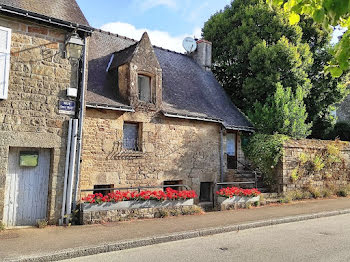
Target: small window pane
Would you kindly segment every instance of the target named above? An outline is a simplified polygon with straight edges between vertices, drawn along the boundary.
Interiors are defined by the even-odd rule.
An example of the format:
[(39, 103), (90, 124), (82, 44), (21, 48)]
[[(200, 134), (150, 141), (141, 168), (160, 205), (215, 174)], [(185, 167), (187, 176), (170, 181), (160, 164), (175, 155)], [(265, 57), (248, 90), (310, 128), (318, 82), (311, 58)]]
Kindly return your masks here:
[(150, 102), (151, 102), (151, 78), (147, 76), (140, 75), (139, 74), (138, 79), (139, 98), (141, 101)]
[(7, 44), (8, 42), (8, 38), (9, 32), (4, 30), (0, 29), (0, 51), (5, 52), (8, 48)]
[(231, 156), (235, 156), (236, 154), (236, 134), (234, 133), (228, 133), (227, 136), (227, 155)]
[(124, 148), (129, 150), (138, 151), (138, 124), (129, 123), (125, 123), (124, 125), (123, 132), (123, 146)]

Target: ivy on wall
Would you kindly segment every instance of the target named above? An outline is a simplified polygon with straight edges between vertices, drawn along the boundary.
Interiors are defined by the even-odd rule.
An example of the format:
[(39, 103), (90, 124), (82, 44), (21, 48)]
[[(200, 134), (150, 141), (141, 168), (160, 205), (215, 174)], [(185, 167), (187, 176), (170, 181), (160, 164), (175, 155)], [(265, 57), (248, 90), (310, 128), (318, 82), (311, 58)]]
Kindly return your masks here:
[(319, 175), (321, 179), (325, 180), (334, 179), (338, 179), (342, 175), (341, 172), (334, 172), (335, 169), (344, 170), (344, 160), (341, 154), (341, 144), (336, 142), (333, 144), (328, 144), (325, 149), (317, 150), (317, 152), (313, 154), (304, 152), (300, 153), (298, 160), (297, 166), (292, 171), (290, 176), (291, 182), (294, 183), (302, 178), (310, 178), (314, 175)]

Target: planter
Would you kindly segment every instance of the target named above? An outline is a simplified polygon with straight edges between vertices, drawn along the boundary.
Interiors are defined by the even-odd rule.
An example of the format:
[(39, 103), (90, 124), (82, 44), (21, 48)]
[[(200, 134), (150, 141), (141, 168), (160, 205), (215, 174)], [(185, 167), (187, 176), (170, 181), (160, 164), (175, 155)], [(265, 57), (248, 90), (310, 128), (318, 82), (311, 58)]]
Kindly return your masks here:
[(248, 197), (234, 196), (230, 198), (226, 198), (224, 197), (218, 196), (218, 203), (221, 209), (222, 210), (226, 210), (235, 208), (240, 207), (246, 207), (244, 206), (248, 203), (252, 203), (257, 202), (260, 200), (260, 196), (252, 197)]
[(194, 199), (188, 199), (186, 200), (172, 200), (158, 201), (154, 200), (142, 201), (133, 200), (129, 201), (113, 202), (107, 202), (99, 204), (81, 203), (81, 213), (80, 219), (82, 224), (95, 224), (107, 222), (114, 222), (135, 219), (155, 218), (164, 217), (170, 215), (174, 216), (188, 214), (198, 213), (200, 209), (194, 205)]
[(186, 206), (190, 206), (194, 204), (194, 200), (192, 199), (187, 199), (185, 200), (167, 200), (163, 201), (149, 200), (145, 201), (135, 200), (128, 201), (112, 202), (107, 202), (99, 204), (85, 203), (81, 204), (81, 208), (83, 212), (98, 211), (116, 210), (127, 209), (151, 208), (164, 208), (171, 207)]

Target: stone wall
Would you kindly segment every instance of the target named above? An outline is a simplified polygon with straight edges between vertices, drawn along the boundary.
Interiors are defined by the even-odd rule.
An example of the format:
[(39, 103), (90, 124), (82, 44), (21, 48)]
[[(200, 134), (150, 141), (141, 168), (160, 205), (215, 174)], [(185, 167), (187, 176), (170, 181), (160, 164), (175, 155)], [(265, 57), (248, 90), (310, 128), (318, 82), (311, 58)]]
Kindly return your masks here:
[[(190, 120), (184, 120), (164, 117), (161, 113), (151, 112), (121, 112), (106, 110), (88, 109), (85, 120), (82, 161), (82, 167), (80, 189), (91, 189), (96, 185), (112, 184), (116, 187), (146, 186), (163, 185), (164, 181), (180, 180), (185, 184), (191, 186), (199, 196), (200, 182), (218, 182), (220, 175), (220, 132), (220, 125), (213, 123)], [(124, 152), (119, 143), (123, 138), (123, 121), (139, 122), (142, 142), (142, 152)]]
[(70, 117), (58, 113), (58, 99), (67, 99), (65, 90), (71, 85), (71, 65), (68, 59), (63, 58), (64, 40), (67, 32), (50, 27), (30, 23), (26, 21), (0, 16), (0, 26), (12, 28), (11, 57), (11, 62), (8, 96), (8, 100), (0, 100), (0, 163), (0, 219), (3, 217), (4, 199), (9, 148), (16, 147), (51, 148), (51, 170), (49, 186), (48, 217), (51, 222), (57, 222), (61, 208), (67, 129), (67, 121)]
[(303, 139), (305, 140), (290, 140), (284, 143), (284, 155), (278, 173), (278, 189), (280, 193), (298, 189), (302, 189), (309, 186), (321, 189), (327, 187), (339, 187), (350, 183), (350, 142)]
[(197, 206), (194, 205), (190, 206), (176, 206), (172, 207), (152, 208), (127, 209), (111, 210), (85, 212), (82, 211), (80, 214), (80, 224), (97, 224), (109, 222), (114, 222), (125, 221), (133, 219), (142, 219), (161, 218), (169, 216), (190, 215), (203, 212), (201, 208)]

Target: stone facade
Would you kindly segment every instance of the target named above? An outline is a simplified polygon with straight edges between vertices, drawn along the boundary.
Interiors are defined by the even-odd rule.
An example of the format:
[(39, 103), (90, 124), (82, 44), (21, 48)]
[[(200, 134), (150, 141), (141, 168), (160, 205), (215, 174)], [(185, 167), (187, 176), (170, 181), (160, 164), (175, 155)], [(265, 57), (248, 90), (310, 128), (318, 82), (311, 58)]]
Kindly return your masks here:
[[(288, 140), (284, 145), (284, 153), (278, 173), (278, 189), (279, 193), (285, 193), (292, 190), (301, 189), (310, 186), (321, 189), (327, 187), (339, 187), (350, 183), (350, 142), (303, 139), (305, 140)], [(330, 154), (332, 158), (328, 158)], [(314, 167), (318, 164), (318, 168)]]
[[(108, 110), (87, 109), (84, 127), (81, 181), (80, 185), (81, 189), (91, 189), (96, 185), (112, 184), (116, 187), (150, 186), (163, 185), (163, 181), (182, 181), (182, 183), (191, 186), (199, 195), (200, 182), (219, 182), (220, 172), (220, 128), (218, 124), (199, 121), (167, 118), (157, 112), (120, 112)], [(123, 138), (123, 122), (139, 122), (142, 144), (142, 150), (138, 152), (123, 151), (119, 143)]]
[(11, 53), (10, 62), (11, 63), (8, 93), (8, 99), (0, 101), (0, 163), (0, 217), (0, 221), (3, 216), (4, 200), (9, 151), (11, 147), (51, 148), (51, 166), (48, 202), (48, 218), (52, 223), (57, 222), (61, 207), (67, 131), (67, 123), (70, 116), (59, 114), (58, 109), (58, 103), (60, 99), (67, 100), (66, 89), (71, 86), (71, 81), (77, 81), (72, 76), (72, 66), (68, 59), (63, 58), (64, 42), (67, 32), (56, 28), (31, 23), (26, 20), (20, 20), (3, 16), (0, 16), (0, 26), (12, 29)]

